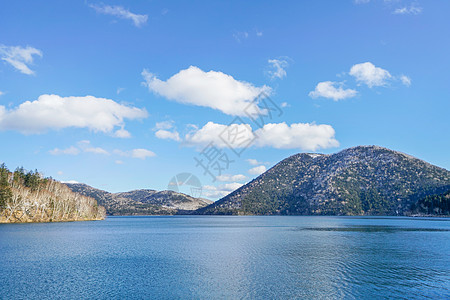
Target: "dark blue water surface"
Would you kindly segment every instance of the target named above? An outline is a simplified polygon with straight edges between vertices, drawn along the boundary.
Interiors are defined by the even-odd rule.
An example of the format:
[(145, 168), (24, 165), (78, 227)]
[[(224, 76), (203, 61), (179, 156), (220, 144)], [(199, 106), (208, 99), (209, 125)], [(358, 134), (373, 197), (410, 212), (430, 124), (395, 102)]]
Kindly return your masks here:
[(152, 299), (170, 298), (181, 299), (242, 299), (305, 298), (309, 299), (332, 298), (399, 298), (408, 299), (435, 298), (450, 299), (450, 219), (342, 217), (200, 217), (177, 216), (173, 217), (109, 217), (106, 221), (62, 223), (0, 225), (0, 298), (23, 299), (141, 298)]

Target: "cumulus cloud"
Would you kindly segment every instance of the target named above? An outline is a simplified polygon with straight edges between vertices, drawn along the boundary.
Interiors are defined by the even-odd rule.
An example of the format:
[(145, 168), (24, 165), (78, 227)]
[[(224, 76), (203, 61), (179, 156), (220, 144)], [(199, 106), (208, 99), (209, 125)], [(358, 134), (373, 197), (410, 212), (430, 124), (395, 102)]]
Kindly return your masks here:
[(310, 92), (309, 95), (311, 98), (315, 98), (322, 97), (332, 99), (336, 101), (348, 98), (351, 98), (357, 95), (357, 91), (352, 89), (343, 89), (343, 83), (339, 83), (330, 81), (326, 81), (324, 82), (319, 82), (315, 88), (315, 90)]
[(114, 136), (120, 138), (130, 138), (131, 136), (130, 132), (129, 132), (126, 130), (122, 128), (120, 129), (119, 129), (114, 132)]
[[(370, 88), (380, 86), (385, 86), (394, 81), (401, 81), (404, 85), (409, 87), (411, 84), (411, 80), (407, 75), (394, 76), (388, 71), (379, 67), (376, 67), (372, 62), (366, 62), (353, 65), (350, 69), (349, 73), (344, 72), (338, 75), (339, 77), (347, 74), (353, 76), (359, 84), (357, 85), (364, 84)], [(314, 91), (309, 92), (309, 96), (312, 98), (316, 98), (321, 97), (333, 99), (335, 101), (356, 96), (359, 93), (353, 89), (343, 89), (344, 82), (323, 81), (318, 83)]]
[(172, 120), (168, 120), (170, 121), (157, 122), (155, 126), (155, 130), (158, 130), (155, 132), (155, 136), (160, 139), (168, 139), (180, 142), (181, 140), (179, 133), (175, 130), (174, 125), (174, 121)]
[(218, 199), (223, 197), (227, 195), (237, 189), (244, 185), (243, 184), (235, 182), (231, 183), (228, 183), (215, 186), (206, 185), (202, 187), (202, 192), (205, 197), (213, 199)]
[(247, 159), (247, 161), (250, 165), (254, 165), (253, 166), (262, 164), (262, 163), (255, 159)]
[(409, 87), (411, 85), (411, 81), (410, 77), (409, 77), (405, 75), (402, 75), (399, 77), (401, 81), (404, 85)]
[(134, 149), (132, 150), (131, 151), (131, 157), (140, 159), (144, 160), (148, 157), (153, 157), (157, 155), (153, 152), (149, 150), (145, 149)]
[(90, 141), (88, 140), (84, 140), (77, 143), (78, 147), (84, 152), (98, 154), (109, 155), (109, 152), (99, 147), (94, 147), (92, 146)]
[(270, 123), (255, 131), (256, 136), (258, 137), (255, 141), (255, 145), (258, 147), (270, 147), (280, 149), (300, 149), (304, 150), (315, 151), (318, 149), (325, 149), (339, 146), (339, 142), (335, 138), (335, 131), (331, 125), (310, 123), (296, 123), (288, 125), (284, 122), (282, 123)]
[(35, 48), (28, 46), (24, 48), (19, 46), (10, 46), (0, 45), (0, 58), (21, 72), (21, 73), (29, 75), (33, 75), (34, 71), (31, 70), (28, 65), (33, 64), (33, 56), (38, 56), (42, 57), (42, 52)]
[(284, 78), (287, 74), (285, 69), (287, 68), (289, 64), (288, 63), (286, 60), (270, 59), (268, 61), (269, 65), (270, 63), (271, 70), (268, 71), (269, 76), (273, 79), (277, 78), (280, 79)]
[(122, 19), (128, 19), (132, 21), (136, 27), (139, 27), (146, 23), (148, 19), (148, 15), (142, 15), (133, 13), (126, 9), (121, 6), (114, 6), (106, 5), (100, 4), (102, 5), (89, 4), (89, 7), (93, 8), (96, 12), (101, 14), (110, 15), (118, 17)]
[(173, 123), (175, 122), (171, 120), (170, 121), (166, 121), (158, 122), (155, 124), (155, 128), (158, 129), (163, 129), (165, 130), (170, 129), (174, 127)]
[(267, 169), (264, 165), (260, 165), (260, 166), (255, 167), (248, 170), (249, 174), (256, 175), (260, 175), (266, 171)]
[(41, 133), (51, 129), (61, 129), (70, 127), (81, 128), (87, 128), (95, 132), (111, 133), (115, 127), (122, 127), (114, 134), (119, 137), (128, 137), (129, 135), (123, 129), (125, 119), (131, 120), (144, 118), (148, 115), (145, 109), (141, 109), (122, 105), (112, 100), (103, 98), (97, 98), (92, 96), (78, 97), (63, 97), (56, 95), (41, 95), (37, 100), (24, 102), (17, 107), (8, 111), (4, 106), (0, 106), (0, 130), (16, 130), (25, 134), (32, 134)]
[(250, 165), (254, 166), (261, 165), (267, 165), (271, 163), (267, 162), (261, 162), (255, 159), (248, 159), (246, 160)]
[(392, 75), (388, 71), (378, 67), (374, 67), (376, 66), (370, 62), (363, 63), (357, 64), (351, 67), (349, 74), (355, 78), (359, 82), (366, 84), (370, 88), (377, 86), (385, 86), (388, 80), (392, 78)]
[(93, 148), (88, 148), (84, 151), (87, 152), (88, 152), (96, 154), (101, 154), (108, 155), (109, 153), (105, 150), (99, 147), (91, 147)]
[(410, 14), (417, 15), (421, 13), (423, 9), (415, 4), (413, 4), (409, 6), (403, 6), (405, 7), (398, 8), (393, 11), (393, 14), (402, 14), (400, 15)]
[(219, 72), (213, 71), (205, 72), (194, 66), (190, 66), (188, 69), (182, 70), (165, 81), (158, 79), (155, 75), (144, 69), (142, 75), (145, 80), (144, 84), (150, 91), (166, 98), (180, 103), (212, 108), (221, 111), (225, 114), (243, 116), (245, 115), (244, 111), (249, 105), (253, 105), (254, 111), (259, 111), (258, 107), (251, 102), (262, 92), (267, 94), (271, 94), (271, 88), (267, 86), (257, 87), (247, 82), (236, 80), (232, 76)]
[(129, 157), (136, 158), (144, 160), (149, 157), (153, 157), (157, 155), (153, 152), (149, 150), (141, 148), (137, 149), (135, 149), (127, 151), (117, 150), (119, 149), (113, 150), (114, 154), (126, 157)]
[[(240, 146), (249, 145), (244, 141), (251, 141), (255, 139), (251, 126), (248, 124), (236, 124), (228, 125), (218, 124), (210, 121), (201, 128), (193, 131), (185, 136), (184, 143), (189, 146), (197, 146), (202, 147), (207, 145), (212, 142), (213, 142), (216, 147), (223, 148), (228, 147), (239, 148), (243, 148)], [(228, 139), (226, 132), (230, 132), (239, 133), (239, 137), (233, 138)]]
[(181, 139), (178, 132), (176, 131), (170, 131), (161, 129), (155, 132), (155, 136), (160, 139), (168, 139), (176, 141), (181, 141)]
[(224, 174), (216, 177), (217, 180), (223, 182), (230, 182), (243, 181), (247, 179), (247, 178), (245, 175), (241, 174), (232, 175), (228, 174)]
[[(225, 125), (209, 122), (201, 128), (185, 136), (184, 143), (189, 146), (194, 146), (203, 147), (212, 142), (216, 147), (221, 148), (231, 147), (236, 149), (249, 146), (249, 143), (242, 143), (242, 141), (250, 140), (254, 141), (250, 145), (256, 147), (270, 147), (280, 149), (299, 149), (313, 151), (321, 148), (323, 149), (340, 146), (338, 142), (335, 138), (335, 131), (332, 126), (324, 124), (304, 123), (296, 123), (289, 125), (285, 123), (269, 123), (254, 132), (249, 124), (233, 124), (229, 127)], [(220, 137), (225, 130), (240, 133), (239, 140), (236, 139), (235, 143), (226, 143), (227, 139), (223, 139)]]

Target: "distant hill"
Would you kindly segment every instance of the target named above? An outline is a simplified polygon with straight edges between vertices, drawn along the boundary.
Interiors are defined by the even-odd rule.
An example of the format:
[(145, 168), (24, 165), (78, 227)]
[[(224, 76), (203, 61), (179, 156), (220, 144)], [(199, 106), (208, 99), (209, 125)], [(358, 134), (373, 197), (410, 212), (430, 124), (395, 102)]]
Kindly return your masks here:
[(44, 178), (36, 171), (26, 171), (22, 168), (18, 168), (13, 172), (9, 171), (3, 163), (0, 167), (0, 223), (48, 222), (95, 220), (105, 219), (105, 209), (97, 204), (95, 199), (77, 194), (73, 192), (65, 185), (59, 182), (49, 178)]
[(446, 210), (436, 210), (430, 207), (434, 202), (430, 196), (440, 195), (440, 205), (444, 205), (441, 199), (448, 199), (446, 192), (450, 190), (450, 172), (403, 153), (376, 146), (358, 146), (332, 155), (300, 153), (285, 159), (252, 181), (207, 207), (199, 209), (196, 214), (247, 214), (264, 215), (268, 214), (323, 215), (408, 215), (425, 212), (435, 214), (442, 213)]
[(204, 207), (212, 203), (209, 199), (195, 198), (185, 194), (168, 190), (164, 191), (159, 191), (146, 189), (117, 193), (112, 193), (91, 187), (85, 184), (75, 184), (65, 183), (73, 191), (80, 194), (94, 198), (102, 205), (106, 208), (107, 214), (112, 215), (169, 215), (183, 213), (188, 213), (200, 208)]

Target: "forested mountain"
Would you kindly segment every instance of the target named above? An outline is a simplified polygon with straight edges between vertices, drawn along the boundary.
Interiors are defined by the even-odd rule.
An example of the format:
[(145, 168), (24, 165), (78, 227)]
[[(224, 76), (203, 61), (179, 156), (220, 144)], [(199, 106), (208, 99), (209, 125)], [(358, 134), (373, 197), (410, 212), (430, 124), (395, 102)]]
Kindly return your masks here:
[[(410, 215), (416, 213), (444, 214), (449, 212), (445, 208), (444, 199), (448, 199), (448, 192), (450, 188), (450, 172), (403, 153), (376, 146), (358, 146), (330, 155), (301, 153), (290, 157), (282, 161), (252, 181), (211, 205), (198, 210), (199, 214), (291, 214), (310, 215)], [(443, 209), (435, 209), (438, 201)], [(430, 196), (442, 194), (441, 198), (434, 198)]]
[(112, 193), (94, 188), (85, 184), (70, 184), (65, 184), (73, 191), (93, 198), (97, 200), (99, 204), (105, 206), (108, 215), (170, 215), (182, 213), (187, 213), (206, 206), (212, 203), (210, 200), (192, 197), (188, 195), (168, 190), (164, 191), (159, 191), (146, 189), (117, 193)]
[(31, 222), (51, 222), (68, 221), (97, 220), (104, 219), (105, 215), (105, 209), (97, 204), (95, 199), (77, 194), (73, 192), (65, 185), (59, 182), (49, 178), (43, 178), (38, 171), (26, 171), (22, 168), (18, 168), (12, 173), (3, 163), (0, 167), (0, 223)]
[(446, 192), (439, 194), (433, 195), (429, 195), (421, 199), (416, 203), (412, 207), (413, 214), (414, 213), (432, 215), (450, 215), (450, 187)]

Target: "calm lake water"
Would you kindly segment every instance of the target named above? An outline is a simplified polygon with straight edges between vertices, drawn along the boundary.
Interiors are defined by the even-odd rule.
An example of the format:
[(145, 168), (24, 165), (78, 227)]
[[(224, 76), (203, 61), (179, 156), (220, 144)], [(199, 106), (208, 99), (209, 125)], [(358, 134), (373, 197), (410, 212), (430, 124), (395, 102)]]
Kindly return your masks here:
[(0, 225), (0, 298), (25, 299), (137, 298), (214, 299), (218, 298), (241, 299), (305, 298), (309, 299), (356, 298), (450, 299), (450, 219), (342, 217), (238, 217), (177, 216), (173, 217), (109, 217), (106, 221), (64, 223)]

